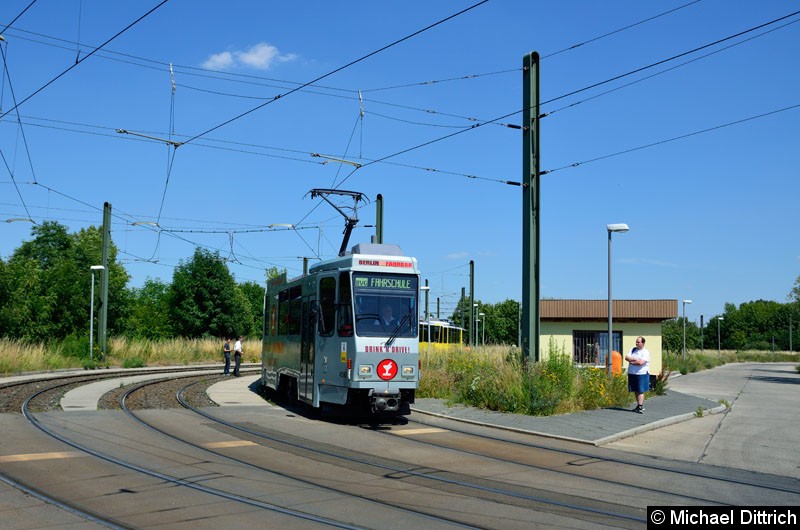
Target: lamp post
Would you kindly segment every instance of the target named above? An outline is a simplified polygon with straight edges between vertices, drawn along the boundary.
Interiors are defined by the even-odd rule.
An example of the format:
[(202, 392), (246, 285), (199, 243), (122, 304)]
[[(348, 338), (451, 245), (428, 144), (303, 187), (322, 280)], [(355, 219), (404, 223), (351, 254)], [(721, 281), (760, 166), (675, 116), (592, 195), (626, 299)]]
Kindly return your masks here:
[(479, 313), (479, 316), (481, 320), (482, 324), (482, 345), (485, 346), (485, 317), (486, 319), (485, 313)]
[(693, 304), (692, 300), (682, 300), (683, 306), (683, 346), (682, 357), (685, 361), (686, 355), (686, 317), (685, 312), (686, 304)]
[(720, 321), (724, 320), (722, 316), (717, 318), (718, 336), (718, 356), (721, 355), (721, 343), (720, 336), (721, 338), (720, 331)]
[(613, 340), (612, 315), (612, 232), (624, 233), (630, 230), (628, 225), (623, 223), (607, 224), (608, 240), (608, 348), (606, 360), (608, 375), (610, 379), (613, 375), (612, 371), (613, 365), (611, 357), (612, 356)]
[(473, 330), (471, 330), (472, 339), (472, 343), (473, 347), (477, 346), (478, 313), (478, 303), (474, 303), (473, 306), (474, 323)]
[(90, 335), (89, 340), (90, 352), (90, 361), (93, 360), (93, 326), (94, 294), (94, 275), (95, 271), (99, 270), (103, 270), (106, 268), (102, 265), (94, 265), (90, 267), (91, 273), (90, 305)]

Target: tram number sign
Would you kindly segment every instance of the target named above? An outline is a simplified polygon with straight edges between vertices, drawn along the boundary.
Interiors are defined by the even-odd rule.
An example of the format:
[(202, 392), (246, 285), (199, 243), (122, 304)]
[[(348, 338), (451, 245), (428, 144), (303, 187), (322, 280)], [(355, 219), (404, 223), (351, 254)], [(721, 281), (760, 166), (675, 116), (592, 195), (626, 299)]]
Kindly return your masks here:
[(397, 365), (394, 360), (390, 359), (386, 359), (381, 361), (378, 365), (377, 375), (383, 380), (387, 381), (393, 379), (397, 374), (398, 369)]

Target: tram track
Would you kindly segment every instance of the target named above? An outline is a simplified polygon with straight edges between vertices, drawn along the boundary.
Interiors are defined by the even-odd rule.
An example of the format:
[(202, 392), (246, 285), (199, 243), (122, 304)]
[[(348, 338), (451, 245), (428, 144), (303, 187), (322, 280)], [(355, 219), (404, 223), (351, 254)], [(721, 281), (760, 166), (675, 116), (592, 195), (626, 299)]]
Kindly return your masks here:
[(262, 427), (250, 428), (225, 420), (189, 404), (179, 397), (184, 407), (207, 419), (256, 439), (262, 444), (306, 458), (319, 463), (333, 463), (338, 466), (362, 470), (379, 478), (390, 478), (393, 482), (398, 480), (420, 487), (464, 496), (476, 502), (488, 500), (497, 504), (520, 507), (527, 510), (546, 511), (559, 514), (568, 513), (570, 517), (582, 518), (596, 522), (606, 522), (615, 521), (616, 525), (638, 525), (645, 521), (643, 512), (621, 505), (610, 508), (591, 499), (578, 499), (543, 491), (533, 494), (528, 486), (480, 478), (437, 468), (421, 466), (333, 447), (328, 444), (296, 437)]
[[(363, 429), (365, 436), (395, 440), (376, 445), (403, 444), (403, 455), (411, 445), (426, 446), (432, 451), (452, 453), (455, 459), (479, 459), (481, 467), (514, 469), (509, 478), (482, 469), (482, 475), (463, 473), (421, 458), (418, 462), (399, 455), (390, 459), (359, 444), (348, 447), (332, 444), (326, 438), (297, 436), (290, 431), (267, 427), (263, 421), (254, 422), (221, 418), (224, 408), (210, 408), (203, 398), (207, 386), (223, 378), (215, 370), (182, 377), (179, 384), (174, 372), (152, 371), (165, 377), (109, 391), (102, 401), (116, 400), (120, 410), (159, 435), (171, 438), (176, 445), (164, 449), (175, 455), (189, 455), (181, 446), (207, 455), (182, 458), (196, 460), (200, 466), (193, 472), (169, 473), (151, 464), (146, 453), (161, 444), (148, 440), (138, 463), (93, 449), (88, 445), (86, 454), (177, 488), (188, 489), (260, 511), (277, 513), (316, 525), (343, 528), (374, 528), (370, 523), (346, 521), (289, 507), (293, 503), (271, 502), (247, 494), (247, 490), (234, 482), (266, 483), (281, 480), (285, 487), (315, 492), (316, 497), (339, 496), (341, 504), (362, 503), (366, 510), (403, 512), (405, 518), (424, 520), (426, 528), (509, 528), (508, 524), (494, 523), (465, 509), (451, 510), (419, 499), (446, 498), (460, 506), (480, 504), (479, 510), (513, 511), (529, 524), (547, 517), (575, 522), (571, 526), (602, 524), (618, 527), (640, 527), (645, 520), (643, 507), (631, 506), (592, 494), (612, 489), (622, 491), (622, 500), (637, 491), (668, 504), (732, 505), (736, 503), (714, 491), (721, 487), (748, 488), (745, 498), (800, 493), (800, 486), (755, 473), (730, 473), (729, 469), (693, 465), (683, 462), (612, 457), (610, 450), (575, 450), (513, 434), (488, 434), (484, 428), (454, 426), (452, 422), (411, 415), (407, 422), (384, 429)], [(81, 424), (70, 425), (53, 413), (55, 398), (73, 386), (122, 375), (118, 373), (37, 381), (34, 386), (17, 386), (16, 394), (36, 391), (42, 403), (26, 398), (27, 412), (22, 413), (33, 426), (37, 416), (46, 422), (57, 416), (65, 423), (52, 429), (76, 433), (82, 430)], [(253, 459), (250, 453), (226, 449), (216, 450), (174, 428), (169, 418), (186, 414), (183, 409), (208, 421), (195, 425), (251, 443), (265, 453)], [(319, 436), (336, 426), (346, 436), (361, 437), (359, 426), (307, 421)], [(75, 513), (85, 509), (87, 521), (99, 516), (96, 511), (55, 496), (51, 502)], [(707, 495), (694, 495), (682, 485), (683, 481), (708, 481)], [(545, 484), (583, 480), (580, 490), (570, 493), (560, 487), (548, 488)], [(100, 514), (97, 522), (113, 528), (132, 528), (117, 519)], [(228, 469), (226, 479), (235, 485), (205, 485), (224, 476), (216, 469)], [(512, 475), (537, 475), (542, 484), (532, 485)], [(446, 431), (446, 436), (412, 433), (434, 428)], [(67, 437), (63, 442), (82, 452), (84, 445)], [(157, 409), (170, 409), (165, 429)], [(316, 469), (333, 470), (327, 477), (316, 473)], [(381, 494), (363, 493), (366, 484)], [(168, 403), (164, 397), (168, 387), (174, 392)], [(633, 479), (650, 473), (651, 482)], [(619, 475), (606, 474), (613, 467)], [(2, 385), (1, 392), (12, 385)]]
[[(446, 420), (432, 420), (408, 419), (409, 423), (427, 427), (443, 428), (450, 432), (490, 442), (501, 443), (505, 445), (491, 454), (485, 453), (475, 453), (480, 456), (507, 461), (512, 461), (501, 455), (508, 452), (507, 444), (521, 448), (543, 451), (550, 455), (560, 455), (585, 461), (601, 462), (616, 466), (622, 466), (678, 476), (677, 477), (660, 479), (653, 477), (653, 483), (681, 483), (684, 478), (709, 480), (720, 484), (749, 487), (765, 491), (765, 497), (771, 492), (794, 494), (800, 494), (800, 484), (796, 480), (753, 472), (743, 471), (739, 472), (731, 469), (650, 457), (644, 458), (632, 458), (627, 454), (623, 457), (612, 456), (613, 451), (600, 448), (592, 451), (569, 449), (550, 443), (539, 443), (532, 441), (530, 436), (505, 436), (494, 434), (487, 434), (487, 429), (472, 429), (455, 427), (454, 422)], [(416, 437), (404, 437), (426, 445), (459, 451), (465, 451), (460, 445), (453, 444), (449, 445), (428, 438)], [(637, 484), (639, 489), (663, 492), (646, 484)], [(706, 498), (695, 498), (695, 502), (708, 503), (720, 501)], [(545, 460), (553, 460), (545, 455)], [(540, 465), (531, 465), (537, 469)], [(518, 458), (513, 462), (520, 463)]]
[[(148, 476), (172, 485), (187, 488), (232, 502), (277, 513), (297, 519), (328, 527), (352, 530), (363, 530), (367, 527), (284, 507), (242, 495), (207, 486), (191, 478), (182, 478), (142, 466), (97, 450), (85, 444), (80, 443), (57, 432), (36, 417), (36, 413), (32, 412), (29, 404), (37, 398), (55, 389), (51, 387), (39, 391), (28, 397), (22, 405), (22, 414), (35, 427), (52, 438), (77, 450), (114, 465), (122, 467), (134, 472)], [(76, 513), (89, 520), (115, 528), (132, 528), (131, 526), (121, 525), (117, 519), (100, 515), (73, 502), (67, 502), (48, 495), (37, 488), (37, 493), (44, 496), (48, 501)], [(75, 383), (71, 382), (62, 384), (67, 387)]]

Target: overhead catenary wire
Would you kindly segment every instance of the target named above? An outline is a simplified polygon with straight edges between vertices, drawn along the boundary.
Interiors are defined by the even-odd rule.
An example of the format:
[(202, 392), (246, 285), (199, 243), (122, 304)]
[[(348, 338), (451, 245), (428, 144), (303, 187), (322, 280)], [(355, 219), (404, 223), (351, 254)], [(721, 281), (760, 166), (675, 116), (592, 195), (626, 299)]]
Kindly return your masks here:
[(16, 22), (20, 18), (38, 1), (36, 0), (32, 0), (15, 18), (0, 31), (0, 35), (4, 34), (8, 28), (12, 27)]
[(41, 92), (65, 75), (81, 63), (93, 55), (99, 50), (127, 31), (170, 0), (162, 0), (162, 1), (125, 27), (110, 38), (83, 57), (30, 94), (21, 101), (15, 104), (13, 108), (0, 114), (0, 120), (10, 112), (16, 109)]
[(661, 140), (609, 154), (562, 166), (550, 170), (540, 171), (541, 175), (549, 174), (569, 168), (574, 168), (583, 165), (649, 148), (679, 140), (713, 131), (754, 120), (759, 119), (783, 112), (800, 108), (800, 104), (796, 104), (787, 107), (748, 117), (731, 122), (688, 133), (670, 138)]
[[(592, 89), (675, 60), (727, 41), (798, 15), (800, 11), (797, 11), (737, 33), (678, 54), (592, 84), (556, 97), (541, 103), (542, 106)], [(523, 110), (517, 110), (488, 121), (477, 123), (469, 127), (425, 142), (393, 153), (364, 164), (366, 166), (387, 160), (430, 145), (449, 139), (482, 126), (499, 121), (523, 112)], [(519, 186), (520, 182), (510, 181), (507, 184)]]
[(489, 1), (487, 0), (483, 0), (462, 10), (399, 39), (344, 65), (334, 69), (283, 94), (276, 96), (272, 99), (244, 112), (237, 115), (189, 139), (186, 143), (189, 143), (205, 135), (242, 118), (282, 98), (292, 94), (304, 88), (333, 75), (414, 37), (478, 7)]

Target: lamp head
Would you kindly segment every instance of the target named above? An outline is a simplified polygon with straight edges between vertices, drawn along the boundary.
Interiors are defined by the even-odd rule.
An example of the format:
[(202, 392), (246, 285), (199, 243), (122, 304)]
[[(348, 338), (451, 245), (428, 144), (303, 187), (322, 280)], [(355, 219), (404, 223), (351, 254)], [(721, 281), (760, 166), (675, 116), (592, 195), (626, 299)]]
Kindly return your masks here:
[(685, 304), (691, 304), (693, 303), (692, 300), (683, 300), (681, 301)]
[(102, 265), (94, 265), (89, 268), (92, 270), (103, 270), (106, 268)]
[(616, 232), (623, 233), (629, 231), (629, 227), (627, 224), (621, 223), (618, 223), (614, 224), (608, 224), (607, 227), (608, 232)]

